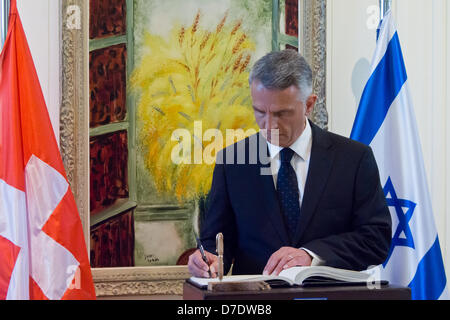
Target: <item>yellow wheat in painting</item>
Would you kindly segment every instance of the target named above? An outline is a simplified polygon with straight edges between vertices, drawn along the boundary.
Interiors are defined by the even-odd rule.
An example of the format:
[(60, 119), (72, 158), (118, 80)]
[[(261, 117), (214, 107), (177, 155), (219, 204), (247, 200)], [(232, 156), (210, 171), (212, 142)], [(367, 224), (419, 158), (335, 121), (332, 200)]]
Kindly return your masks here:
[(131, 83), (133, 88), (139, 90), (138, 116), (142, 124), (140, 135), (141, 142), (147, 147), (146, 166), (154, 180), (159, 192), (176, 195), (179, 201), (188, 200), (207, 194), (211, 185), (214, 164), (174, 164), (171, 160), (171, 152), (178, 142), (171, 139), (173, 132), (179, 128), (189, 130), (192, 137), (192, 151), (197, 143), (203, 150), (209, 142), (204, 142), (194, 133), (194, 121), (201, 121), (203, 133), (209, 129), (219, 129), (225, 138), (227, 129), (257, 129), (252, 110), (248, 81), (250, 60), (255, 48), (254, 43), (242, 28), (241, 21), (229, 22), (226, 13), (217, 26), (209, 30), (200, 26), (201, 13), (199, 12), (190, 26), (175, 26), (168, 39), (146, 33), (144, 46), (148, 49), (148, 54), (144, 55), (132, 77)]

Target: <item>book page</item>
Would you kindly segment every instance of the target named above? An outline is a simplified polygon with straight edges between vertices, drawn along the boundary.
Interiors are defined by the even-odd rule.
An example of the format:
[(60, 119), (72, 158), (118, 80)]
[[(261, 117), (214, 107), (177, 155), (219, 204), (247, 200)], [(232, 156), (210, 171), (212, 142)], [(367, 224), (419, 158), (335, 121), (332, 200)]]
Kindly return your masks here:
[(296, 278), (299, 273), (303, 271), (312, 268), (310, 267), (291, 267), (293, 268), (286, 269), (282, 271), (281, 272), (279, 275), (280, 277), (284, 277), (289, 279), (294, 283), (296, 282)]
[[(222, 282), (233, 282), (246, 281), (259, 280), (263, 280), (264, 276), (260, 275), (233, 275), (231, 276), (224, 276)], [(195, 283), (201, 286), (208, 286), (209, 282), (213, 283), (221, 281), (217, 278), (205, 278), (191, 277), (190, 280)]]
[[(225, 276), (222, 281), (223, 282), (256, 281), (284, 280), (291, 285), (296, 284), (301, 285), (304, 280), (311, 276), (318, 276), (342, 281), (353, 282), (357, 282), (366, 281), (370, 275), (368, 272), (360, 272), (335, 268), (326, 266), (317, 266), (313, 267), (294, 267), (284, 270), (277, 276), (272, 275), (267, 276), (261, 275), (239, 275)], [(194, 283), (205, 288), (211, 282), (220, 282), (218, 278), (211, 279), (209, 278), (201, 278), (191, 277), (190, 280)]]

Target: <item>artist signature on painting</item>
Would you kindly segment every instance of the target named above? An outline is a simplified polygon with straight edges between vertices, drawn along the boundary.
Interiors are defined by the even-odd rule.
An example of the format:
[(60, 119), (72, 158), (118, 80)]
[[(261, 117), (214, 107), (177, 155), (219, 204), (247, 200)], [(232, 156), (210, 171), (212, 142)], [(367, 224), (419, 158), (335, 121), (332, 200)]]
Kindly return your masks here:
[(148, 254), (150, 255), (145, 255), (144, 257), (146, 262), (151, 263), (155, 263), (160, 261), (159, 258), (152, 254)]

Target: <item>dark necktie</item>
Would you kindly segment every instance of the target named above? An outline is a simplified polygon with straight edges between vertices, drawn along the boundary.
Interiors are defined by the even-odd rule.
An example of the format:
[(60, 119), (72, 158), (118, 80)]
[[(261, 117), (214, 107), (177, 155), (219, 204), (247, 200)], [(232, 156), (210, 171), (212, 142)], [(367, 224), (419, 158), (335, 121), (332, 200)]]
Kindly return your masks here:
[(289, 234), (291, 240), (293, 240), (299, 219), (300, 214), (299, 193), (298, 182), (296, 174), (290, 162), (295, 152), (289, 148), (284, 148), (280, 153), (281, 165), (278, 172), (277, 183), (277, 191), (279, 199), (281, 211), (282, 211)]

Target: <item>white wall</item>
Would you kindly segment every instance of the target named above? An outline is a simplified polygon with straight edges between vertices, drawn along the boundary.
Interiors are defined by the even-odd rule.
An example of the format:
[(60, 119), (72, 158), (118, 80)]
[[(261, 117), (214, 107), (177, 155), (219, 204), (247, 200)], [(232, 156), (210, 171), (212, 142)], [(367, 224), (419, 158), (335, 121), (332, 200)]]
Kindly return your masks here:
[(59, 4), (60, 0), (17, 0), (18, 9), (27, 38), (41, 85), (58, 144), (59, 144), (59, 121), (60, 99), (61, 95), (60, 90), (60, 49)]
[[(446, 0), (393, 0), (393, 11), (396, 21), (405, 60), (424, 157), (433, 206), (434, 213), (447, 273), (450, 277), (450, 218), (448, 218), (450, 211), (450, 132), (447, 125), (450, 121), (450, 112), (446, 111), (450, 103), (450, 66), (450, 3)], [(363, 88), (369, 76), (369, 66), (375, 47), (376, 30), (368, 30), (367, 23), (369, 16), (366, 11), (369, 6), (378, 4), (378, 0), (328, 0), (328, 44), (328, 68), (327, 72), (328, 80), (328, 109), (330, 116), (330, 130), (346, 136), (350, 134)]]

